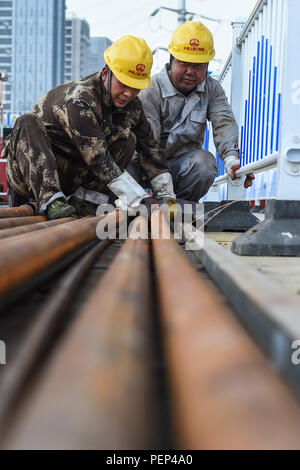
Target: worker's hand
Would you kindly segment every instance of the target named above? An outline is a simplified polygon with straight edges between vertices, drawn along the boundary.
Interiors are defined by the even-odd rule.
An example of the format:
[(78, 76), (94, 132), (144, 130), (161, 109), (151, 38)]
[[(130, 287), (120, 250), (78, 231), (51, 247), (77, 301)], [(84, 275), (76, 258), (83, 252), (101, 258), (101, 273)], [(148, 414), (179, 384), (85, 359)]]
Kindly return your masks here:
[(251, 187), (254, 179), (255, 179), (255, 176), (253, 172), (246, 174), (246, 177), (244, 183), (244, 187), (247, 188)]
[(168, 171), (157, 176), (150, 181), (153, 191), (154, 195), (157, 200), (160, 200), (166, 198), (170, 199), (171, 198), (176, 199), (175, 192), (174, 194), (173, 182), (171, 174)]
[(114, 202), (115, 205), (118, 210), (126, 212), (128, 216), (135, 216), (137, 212), (139, 206), (132, 208), (130, 207), (124, 199), (116, 199)]
[[(236, 171), (240, 168), (240, 158), (236, 156), (229, 156), (224, 159), (225, 167), (227, 173), (232, 180), (234, 180), (238, 178), (241, 178), (241, 176), (236, 175)], [(247, 188), (251, 187), (252, 185), (253, 180), (255, 179), (255, 176), (253, 172), (246, 174), (246, 177), (244, 183), (244, 187)]]
[(234, 180), (238, 177), (235, 172), (240, 168), (240, 158), (237, 156), (227, 156), (224, 160), (225, 168), (229, 177), (233, 180)]
[(107, 185), (108, 187), (118, 198), (115, 202), (116, 207), (123, 211), (127, 211), (130, 216), (130, 211), (134, 212), (140, 205), (143, 200), (149, 196), (145, 191), (131, 175), (125, 170), (120, 176), (116, 178)]

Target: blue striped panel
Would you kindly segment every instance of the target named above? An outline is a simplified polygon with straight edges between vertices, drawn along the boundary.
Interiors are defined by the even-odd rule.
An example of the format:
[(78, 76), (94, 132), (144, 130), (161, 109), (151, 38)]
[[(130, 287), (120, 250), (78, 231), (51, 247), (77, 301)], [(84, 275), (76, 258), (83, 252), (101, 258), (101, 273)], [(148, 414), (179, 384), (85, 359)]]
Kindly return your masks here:
[(216, 177), (220, 176), (220, 163), (218, 155), (218, 154), (216, 151), (216, 156), (215, 154), (217, 164), (218, 170)]
[(270, 149), (271, 155), (273, 152), (274, 135), (275, 115), (275, 109), (276, 99), (277, 79), (277, 68), (275, 65), (274, 70), (274, 75), (273, 94), (272, 113), (271, 135)]
[(240, 143), (241, 155), (240, 154), (241, 162), (241, 166), (243, 166), (243, 149), (242, 151), (243, 145), (244, 129), (243, 125), (242, 127), (241, 125), (241, 139)]
[(243, 135), (242, 153), (242, 165), (245, 165), (245, 145), (246, 141), (247, 125), (247, 114), (248, 102), (249, 101), (245, 100), (245, 107), (244, 124), (244, 130), (245, 128)]
[(259, 84), (260, 82), (259, 89), (259, 101), (258, 120), (257, 139), (256, 148), (257, 152), (256, 153), (256, 162), (259, 158), (259, 145), (260, 141), (261, 121), (261, 116), (262, 100), (262, 96), (263, 76), (264, 56), (264, 36), (262, 36), (261, 45), (261, 54), (260, 73), (260, 77)]
[(253, 139), (253, 147), (252, 162), (256, 161), (255, 160), (256, 146), (256, 141), (257, 121), (257, 115), (258, 97), (258, 93), (259, 75), (260, 55), (260, 41), (258, 41), (257, 46), (257, 51), (256, 70), (255, 91), (255, 95), (254, 116), (254, 120)]
[[(253, 56), (252, 70), (249, 70), (248, 95), (248, 99), (245, 99), (244, 108), (244, 120), (240, 129), (241, 136), (240, 140), (241, 158), (241, 165), (246, 165), (262, 159), (268, 155), (268, 152), (272, 153), (279, 148), (280, 130), (281, 104), (282, 95), (278, 91), (278, 67), (273, 65), (273, 46), (269, 43), (269, 39), (262, 35), (261, 40), (257, 42), (257, 56)], [(271, 90), (271, 82), (273, 76), (273, 86)], [(268, 142), (270, 139), (270, 148), (268, 148)]]
[(266, 130), (265, 149), (265, 156), (267, 156), (268, 150), (268, 144), (269, 124), (269, 114), (270, 108), (271, 82), (272, 61), (272, 44), (270, 47), (270, 53), (269, 70), (268, 97), (267, 111), (266, 124)]
[(205, 136), (204, 141), (202, 148), (205, 150), (209, 150), (209, 129), (207, 125), (205, 132)]
[(264, 81), (263, 100), (263, 105), (262, 120), (262, 124), (261, 143), (261, 150), (260, 159), (263, 159), (264, 138), (265, 124), (265, 118), (266, 98), (266, 93), (267, 73), (267, 69), (268, 49), (268, 39), (266, 39), (265, 57), (264, 76)]
[(249, 78), (248, 97), (248, 105), (247, 124), (247, 135), (246, 154), (246, 164), (248, 164), (249, 158), (249, 135), (250, 117), (250, 100), (251, 82), (251, 71), (249, 71)]
[(217, 177), (220, 176), (222, 176), (224, 173), (224, 163), (219, 156), (218, 152), (216, 152), (216, 156), (217, 164), (219, 171), (218, 169)]
[(254, 108), (255, 104), (254, 101), (255, 81), (256, 76), (255, 75), (256, 61), (256, 57), (253, 57), (253, 64), (252, 83), (252, 87), (251, 106), (251, 122), (250, 139), (249, 159), (249, 163), (252, 163), (253, 139), (253, 134), (254, 114)]

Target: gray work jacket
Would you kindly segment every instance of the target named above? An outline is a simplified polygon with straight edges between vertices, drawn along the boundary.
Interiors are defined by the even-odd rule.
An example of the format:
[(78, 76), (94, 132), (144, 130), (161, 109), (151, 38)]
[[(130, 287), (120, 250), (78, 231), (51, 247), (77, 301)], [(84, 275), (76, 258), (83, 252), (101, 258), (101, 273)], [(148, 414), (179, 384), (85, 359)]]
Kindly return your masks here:
[(150, 86), (139, 94), (146, 116), (152, 127), (156, 138), (160, 144), (161, 148), (165, 149), (165, 155), (167, 159), (178, 157), (203, 145), (207, 120), (211, 121), (213, 129), (213, 135), (215, 146), (222, 160), (231, 154), (239, 156), (238, 145), (238, 128), (222, 87), (219, 82), (209, 76), (186, 97), (172, 85), (167, 72), (167, 65), (163, 70), (152, 78)]

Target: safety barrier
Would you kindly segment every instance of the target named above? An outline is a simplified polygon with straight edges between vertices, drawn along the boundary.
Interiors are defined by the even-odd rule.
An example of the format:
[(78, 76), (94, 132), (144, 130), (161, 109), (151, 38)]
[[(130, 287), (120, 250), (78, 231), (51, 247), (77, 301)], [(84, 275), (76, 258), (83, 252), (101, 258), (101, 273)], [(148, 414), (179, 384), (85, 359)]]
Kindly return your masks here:
[[(247, 22), (239, 20), (233, 22), (233, 48), (219, 79), (231, 104), (239, 129), (241, 165), (240, 176), (254, 170), (256, 177), (253, 186), (246, 190), (241, 183), (233, 184), (227, 178), (223, 163), (216, 154), (219, 171), (214, 184), (204, 200), (240, 199), (255, 200), (272, 198), (292, 200), (300, 200), (300, 166), (300, 54), (297, 47), (298, 27), (298, 19), (300, 15), (300, 2), (296, 0), (260, 0)], [(215, 154), (215, 148), (211, 139), (212, 131), (208, 126), (209, 149)]]

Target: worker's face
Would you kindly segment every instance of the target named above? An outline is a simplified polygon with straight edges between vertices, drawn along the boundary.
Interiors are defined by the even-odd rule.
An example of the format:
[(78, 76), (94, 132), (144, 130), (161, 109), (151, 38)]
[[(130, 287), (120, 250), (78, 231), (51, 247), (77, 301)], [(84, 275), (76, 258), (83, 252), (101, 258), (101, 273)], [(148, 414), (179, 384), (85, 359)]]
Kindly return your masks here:
[(171, 69), (169, 71), (169, 76), (172, 83), (175, 88), (185, 95), (187, 95), (195, 88), (205, 79), (208, 67), (208, 63), (193, 63), (185, 62), (174, 59), (171, 65)]
[[(114, 105), (119, 108), (123, 108), (137, 96), (140, 91), (139, 89), (133, 88), (123, 84), (116, 78), (114, 74), (112, 74), (111, 87), (111, 97)], [(109, 71), (107, 67), (105, 67), (102, 72), (102, 77), (106, 91), (108, 91), (108, 77)]]

